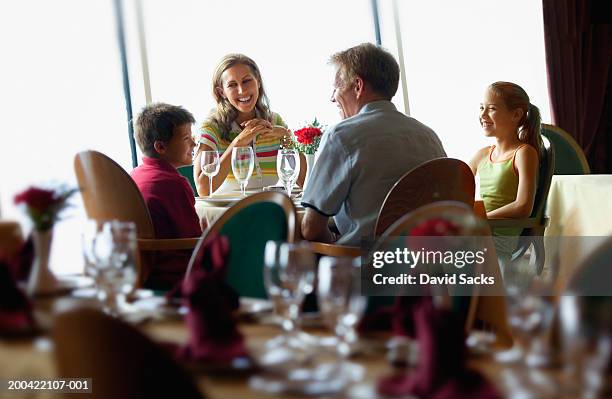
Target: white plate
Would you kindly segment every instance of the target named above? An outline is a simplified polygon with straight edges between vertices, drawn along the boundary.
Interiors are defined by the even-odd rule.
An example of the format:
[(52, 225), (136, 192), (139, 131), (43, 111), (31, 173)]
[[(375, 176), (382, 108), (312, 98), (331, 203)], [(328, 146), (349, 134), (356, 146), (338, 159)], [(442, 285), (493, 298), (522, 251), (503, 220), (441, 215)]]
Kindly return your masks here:
[(250, 315), (257, 314), (265, 312), (271, 312), (273, 309), (273, 305), (271, 301), (263, 299), (256, 298), (242, 297), (240, 300), (240, 307), (239, 312), (244, 315)]
[(240, 194), (236, 195), (237, 194), (213, 194), (213, 197), (196, 197), (196, 201), (200, 201), (213, 206), (219, 206), (217, 207), (225, 206), (233, 204), (237, 202), (243, 198)]

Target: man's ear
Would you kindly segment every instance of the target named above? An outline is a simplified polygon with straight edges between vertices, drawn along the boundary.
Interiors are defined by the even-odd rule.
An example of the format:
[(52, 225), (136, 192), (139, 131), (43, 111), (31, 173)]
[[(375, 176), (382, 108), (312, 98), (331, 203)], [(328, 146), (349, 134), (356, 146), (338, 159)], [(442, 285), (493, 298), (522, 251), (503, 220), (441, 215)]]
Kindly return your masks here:
[(161, 155), (165, 154), (167, 147), (166, 143), (160, 140), (156, 140), (153, 147), (158, 154)]
[(353, 89), (357, 99), (358, 99), (363, 95), (365, 83), (363, 79), (358, 76), (356, 76), (353, 83)]

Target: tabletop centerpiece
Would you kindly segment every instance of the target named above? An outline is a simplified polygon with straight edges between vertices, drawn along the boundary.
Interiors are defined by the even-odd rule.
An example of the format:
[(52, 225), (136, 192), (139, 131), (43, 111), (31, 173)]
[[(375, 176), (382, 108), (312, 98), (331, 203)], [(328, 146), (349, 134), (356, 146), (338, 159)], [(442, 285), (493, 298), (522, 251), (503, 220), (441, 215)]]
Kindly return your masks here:
[(32, 236), (35, 250), (35, 256), (28, 280), (27, 291), (29, 295), (36, 295), (54, 293), (59, 287), (59, 282), (49, 268), (49, 258), (53, 233), (53, 226), (60, 218), (61, 213), (68, 205), (68, 199), (78, 190), (62, 186), (55, 189), (49, 189), (32, 186), (14, 197), (14, 204), (22, 205), (33, 224)]
[(324, 128), (315, 117), (314, 121), (307, 124), (303, 127), (293, 132), (293, 138), (294, 146), (300, 153), (304, 154), (307, 165), (307, 170), (304, 182), (304, 189), (305, 189), (313, 168), (315, 159), (315, 154), (320, 144), (322, 137)]

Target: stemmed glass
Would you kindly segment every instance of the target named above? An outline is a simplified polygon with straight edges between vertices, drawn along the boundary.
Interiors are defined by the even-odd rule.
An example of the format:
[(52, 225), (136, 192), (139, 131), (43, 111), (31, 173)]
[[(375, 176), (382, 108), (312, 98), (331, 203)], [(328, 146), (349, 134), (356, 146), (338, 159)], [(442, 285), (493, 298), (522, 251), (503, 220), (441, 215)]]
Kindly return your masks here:
[(361, 279), (359, 259), (330, 257), (322, 257), (319, 262), (318, 270), (317, 293), (318, 302), (324, 321), (335, 333), (339, 340), (337, 348), (338, 353), (344, 361), (350, 354), (352, 345), (358, 340), (355, 328), (366, 308), (366, 298), (362, 296), (360, 287)]
[(607, 387), (606, 371), (611, 357), (612, 347), (612, 336), (610, 332), (612, 314), (610, 310), (611, 303), (609, 298), (580, 296), (580, 294), (569, 292), (559, 298), (559, 319), (563, 366), (563, 376), (561, 380), (562, 394), (571, 397), (595, 398), (600, 396)]
[(275, 312), (282, 317), (282, 326), (284, 333), (283, 343), (287, 346), (303, 346), (299, 338), (299, 324), (300, 308), (306, 295), (313, 291), (315, 275), (315, 255), (307, 244), (296, 244), (268, 241), (265, 248), (264, 265), (264, 281), (268, 295), (274, 305)]
[(294, 149), (279, 149), (277, 155), (277, 173), (279, 178), (286, 190), (289, 197), (291, 197), (292, 188), (298, 177), (300, 170), (300, 162), (299, 153)]
[(231, 165), (233, 174), (240, 184), (242, 196), (246, 196), (246, 188), (249, 180), (253, 172), (254, 164), (254, 153), (252, 148), (248, 146), (243, 147), (234, 147), (232, 151)]
[(213, 177), (219, 173), (220, 165), (219, 155), (217, 151), (211, 150), (202, 151), (201, 158), (201, 169), (204, 174), (208, 176), (209, 182), (209, 197), (212, 197), (213, 189)]
[(539, 275), (535, 275), (533, 269), (527, 261), (520, 261), (515, 264), (509, 265), (503, 269), (503, 276), (506, 293), (509, 325), (516, 340), (515, 347), (509, 352), (502, 352), (497, 359), (501, 361), (511, 361), (524, 360), (527, 366), (538, 367), (547, 365), (550, 361), (550, 356), (542, 342), (543, 334), (550, 327), (554, 312), (554, 288), (557, 266), (554, 261)]
[(120, 315), (120, 305), (125, 302), (125, 297), (133, 291), (137, 279), (136, 266), (136, 228), (134, 222), (122, 222), (114, 220), (103, 223), (101, 228), (94, 236), (94, 241), (91, 246), (91, 254), (94, 260), (93, 271), (89, 270), (95, 275), (96, 284), (98, 288), (98, 297), (105, 305), (104, 310), (114, 316)]

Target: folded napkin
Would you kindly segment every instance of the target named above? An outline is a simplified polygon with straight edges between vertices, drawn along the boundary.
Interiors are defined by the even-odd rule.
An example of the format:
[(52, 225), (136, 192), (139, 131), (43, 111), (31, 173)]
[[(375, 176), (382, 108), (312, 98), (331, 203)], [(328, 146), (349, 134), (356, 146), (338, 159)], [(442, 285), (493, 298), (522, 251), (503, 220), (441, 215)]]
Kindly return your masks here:
[(419, 347), (419, 360), (416, 370), (406, 374), (395, 374), (379, 379), (377, 388), (380, 394), (392, 397), (410, 395), (439, 399), (462, 398), (467, 397), (485, 399), (501, 398), (491, 384), (481, 374), (466, 368), (466, 358), (467, 354), (463, 324), (456, 314), (448, 310), (436, 308), (431, 300), (419, 302), (413, 309), (414, 324), (416, 337)]
[(8, 335), (21, 333), (35, 329), (35, 322), (32, 315), (32, 308), (30, 302), (21, 290), (17, 286), (16, 282), (11, 273), (8, 266), (5, 262), (0, 262), (0, 335)]
[(232, 311), (238, 308), (239, 303), (238, 296), (225, 282), (228, 256), (229, 252), (229, 243), (226, 237), (216, 236), (198, 250), (195, 260), (194, 267), (183, 283), (182, 288), (183, 301), (190, 308), (185, 318), (189, 334), (189, 339), (187, 344), (179, 350), (179, 357), (185, 360), (190, 360), (220, 362), (229, 362), (236, 357), (248, 357), (242, 334), (238, 331)]

